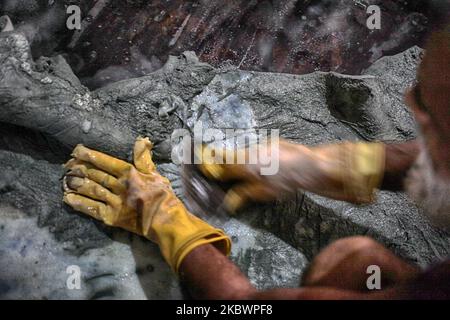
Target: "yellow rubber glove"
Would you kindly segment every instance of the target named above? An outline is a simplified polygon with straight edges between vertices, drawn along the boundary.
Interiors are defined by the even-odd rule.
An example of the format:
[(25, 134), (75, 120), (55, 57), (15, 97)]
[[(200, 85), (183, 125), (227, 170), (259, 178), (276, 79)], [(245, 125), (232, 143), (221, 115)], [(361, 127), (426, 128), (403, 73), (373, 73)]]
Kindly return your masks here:
[[(234, 152), (227, 150), (216, 150), (204, 147), (200, 150), (202, 162), (199, 167), (203, 174), (210, 179), (235, 183), (227, 193), (223, 203), (231, 214), (250, 201), (259, 202), (271, 201), (286, 194), (293, 193), (300, 189), (335, 199), (358, 203), (368, 203), (374, 200), (376, 189), (380, 186), (384, 174), (385, 154), (384, 143), (373, 143), (351, 142), (313, 147), (308, 147), (282, 140), (277, 144), (270, 142)], [(255, 154), (262, 153), (269, 156), (278, 154), (279, 170), (275, 175), (261, 175), (262, 163), (250, 164), (237, 164), (237, 159), (248, 159), (251, 152)], [(217, 164), (216, 154), (223, 155), (222, 164)], [(234, 159), (234, 164), (226, 163), (226, 159), (229, 152), (233, 154), (227, 158)], [(278, 148), (278, 153), (273, 152), (272, 148)]]
[(221, 230), (215, 228), (188, 212), (182, 203), (173, 192), (169, 180), (158, 173), (151, 157), (151, 151), (152, 145), (148, 138), (138, 138), (134, 147), (134, 166), (126, 162), (87, 148), (79, 144), (72, 153), (73, 158), (64, 166), (69, 170), (64, 179), (64, 202), (76, 210), (82, 212), (102, 221), (109, 226), (119, 227), (150, 239), (158, 244), (165, 259), (177, 274), (179, 266), (188, 253), (200, 245), (212, 243), (227, 256), (230, 252), (231, 242), (228, 236)]

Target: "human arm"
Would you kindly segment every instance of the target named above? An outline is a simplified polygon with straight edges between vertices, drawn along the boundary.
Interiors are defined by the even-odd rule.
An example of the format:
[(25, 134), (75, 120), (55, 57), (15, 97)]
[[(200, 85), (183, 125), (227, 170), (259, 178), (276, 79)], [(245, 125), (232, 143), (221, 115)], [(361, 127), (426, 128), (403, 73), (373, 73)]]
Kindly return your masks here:
[[(414, 162), (419, 151), (418, 143), (415, 141), (398, 144), (370, 143), (360, 142), (348, 142), (315, 146), (310, 147), (283, 140), (278, 142), (271, 142), (253, 146), (242, 150), (233, 151), (233, 164), (226, 160), (221, 164), (217, 162), (217, 157), (210, 157), (215, 151), (203, 147), (201, 157), (203, 162), (198, 166), (207, 178), (234, 184), (225, 196), (224, 205), (232, 213), (250, 201), (261, 202), (273, 200), (294, 193), (299, 189), (335, 199), (356, 203), (368, 203), (375, 200), (376, 189), (401, 190), (403, 186), (403, 178)], [(278, 169), (274, 174), (264, 175), (261, 170), (268, 160), (278, 163)], [(251, 154), (265, 154), (267, 159), (260, 158), (254, 163), (240, 161), (244, 159), (248, 160)]]

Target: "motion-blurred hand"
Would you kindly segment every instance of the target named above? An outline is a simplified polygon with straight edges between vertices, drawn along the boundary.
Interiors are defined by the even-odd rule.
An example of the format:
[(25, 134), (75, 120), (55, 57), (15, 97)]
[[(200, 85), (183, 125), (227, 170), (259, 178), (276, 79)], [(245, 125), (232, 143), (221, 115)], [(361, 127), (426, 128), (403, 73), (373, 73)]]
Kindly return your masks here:
[[(347, 143), (310, 147), (282, 140), (278, 143), (269, 142), (266, 144), (256, 145), (249, 148), (235, 151), (224, 151), (222, 164), (218, 164), (214, 156), (214, 150), (207, 148), (202, 149), (202, 155), (203, 163), (199, 165), (200, 170), (208, 178), (220, 181), (234, 183), (224, 199), (224, 204), (228, 211), (232, 213), (245, 205), (248, 201), (261, 202), (271, 201), (283, 195), (293, 193), (300, 189), (335, 199), (358, 203), (365, 203), (373, 201), (375, 189), (380, 185), (384, 170), (384, 145), (380, 143)], [(263, 154), (265, 160), (279, 161), (279, 170), (273, 175), (261, 175), (261, 169), (268, 163), (263, 163), (258, 160), (255, 164), (238, 164), (238, 159), (249, 159), (250, 153)], [(234, 160), (232, 164), (226, 162), (227, 152), (232, 152), (232, 156), (227, 158)]]

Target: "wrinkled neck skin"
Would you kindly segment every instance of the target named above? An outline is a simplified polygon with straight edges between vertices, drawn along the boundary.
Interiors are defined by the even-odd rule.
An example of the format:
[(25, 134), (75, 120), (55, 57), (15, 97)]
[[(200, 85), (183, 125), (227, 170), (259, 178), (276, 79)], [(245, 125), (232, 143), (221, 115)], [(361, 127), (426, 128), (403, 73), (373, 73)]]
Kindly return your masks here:
[(420, 143), (421, 152), (415, 163), (408, 173), (405, 183), (405, 188), (410, 196), (423, 210), (425, 214), (434, 225), (445, 230), (450, 231), (450, 179), (437, 174), (435, 170), (429, 153), (422, 139)]

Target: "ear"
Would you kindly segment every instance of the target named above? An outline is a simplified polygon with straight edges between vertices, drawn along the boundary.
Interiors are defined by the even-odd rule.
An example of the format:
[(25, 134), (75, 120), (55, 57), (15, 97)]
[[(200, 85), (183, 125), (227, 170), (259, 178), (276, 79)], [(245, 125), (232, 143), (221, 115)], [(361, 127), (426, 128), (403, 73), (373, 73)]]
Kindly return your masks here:
[(431, 117), (425, 112), (415, 107), (411, 108), (411, 109), (414, 115), (415, 120), (416, 120), (420, 127), (423, 133), (427, 132), (434, 131), (434, 127), (432, 123)]
[(405, 102), (409, 107), (413, 114), (415, 119), (419, 125), (423, 134), (427, 135), (431, 132), (435, 132), (432, 122), (432, 120), (428, 113), (427, 113), (419, 108), (414, 97), (413, 91), (414, 90), (410, 89), (406, 92), (404, 100)]

